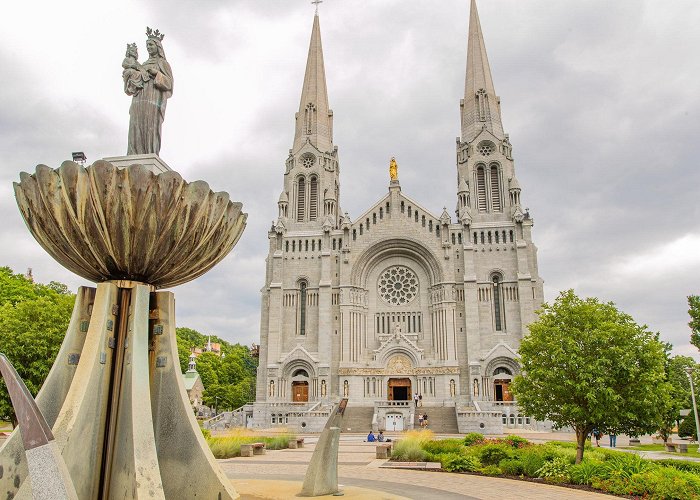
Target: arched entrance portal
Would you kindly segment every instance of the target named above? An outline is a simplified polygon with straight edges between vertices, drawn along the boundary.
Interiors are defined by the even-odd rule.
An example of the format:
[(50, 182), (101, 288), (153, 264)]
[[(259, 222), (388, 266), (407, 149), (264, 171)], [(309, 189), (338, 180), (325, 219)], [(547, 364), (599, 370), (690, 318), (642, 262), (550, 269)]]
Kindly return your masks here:
[(409, 378), (390, 378), (388, 381), (388, 388), (387, 393), (389, 401), (407, 401), (411, 400), (411, 382)]
[(309, 396), (309, 383), (305, 381), (296, 381), (292, 383), (292, 390), (293, 402), (308, 402)]
[(494, 371), (494, 401), (504, 401), (506, 402), (514, 400), (512, 394), (510, 391), (510, 386), (512, 379), (512, 373), (508, 368), (500, 367)]

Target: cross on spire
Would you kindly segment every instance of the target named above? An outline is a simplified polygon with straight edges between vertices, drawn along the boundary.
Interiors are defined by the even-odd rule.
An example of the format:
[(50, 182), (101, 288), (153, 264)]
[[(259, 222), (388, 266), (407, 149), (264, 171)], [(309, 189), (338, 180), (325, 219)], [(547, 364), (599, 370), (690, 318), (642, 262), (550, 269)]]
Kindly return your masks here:
[(312, 0), (311, 3), (315, 5), (315, 13), (317, 16), (318, 12), (318, 5), (324, 1), (322, 0)]

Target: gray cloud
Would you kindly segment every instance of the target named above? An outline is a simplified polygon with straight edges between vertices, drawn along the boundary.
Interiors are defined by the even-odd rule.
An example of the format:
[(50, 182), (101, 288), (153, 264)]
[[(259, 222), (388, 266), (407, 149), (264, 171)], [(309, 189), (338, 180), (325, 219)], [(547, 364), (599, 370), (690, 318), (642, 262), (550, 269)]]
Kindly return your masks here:
[[(548, 301), (565, 288), (614, 302), (677, 346), (677, 352), (697, 354), (688, 344), (686, 294), (697, 293), (700, 268), (692, 242), (700, 241), (699, 211), (697, 202), (700, 107), (700, 68), (694, 48), (700, 46), (700, 5), (693, 1), (663, 2), (629, 0), (576, 2), (497, 0), (479, 3), (480, 15), (506, 130), (510, 135), (524, 199), (536, 222), (534, 237)], [(287, 150), (291, 146), (313, 14), (310, 4), (277, 0), (273, 2), (126, 2), (108, 8), (77, 0), (72, 8), (55, 8), (28, 39), (19, 28), (33, 13), (19, 4), (6, 11), (7, 28), (0, 33), (0, 85), (0, 147), (5, 159), (0, 170), (1, 262), (21, 271), (32, 266), (39, 281), (60, 280), (74, 287), (82, 282), (55, 264), (29, 236), (13, 202), (10, 182), (39, 162), (56, 167), (75, 149), (84, 149), (91, 160), (124, 153), (130, 100), (122, 93), (119, 66), (126, 41), (137, 41), (144, 55), (144, 25), (156, 26), (166, 33), (165, 49), (175, 74), (175, 93), (169, 104), (162, 157), (188, 179), (204, 178), (216, 190), (227, 190), (250, 213), (247, 230), (233, 253), (204, 277), (176, 289), (179, 324), (248, 344), (258, 339), (260, 297), (270, 221), (275, 218)], [(341, 207), (355, 217), (386, 193), (388, 158), (398, 158), (403, 191), (438, 215), (444, 205), (452, 213), (456, 202), (454, 138), (459, 134), (459, 99), (463, 98), (468, 1), (422, 2), (328, 2), (320, 6), (327, 79), (341, 164)]]

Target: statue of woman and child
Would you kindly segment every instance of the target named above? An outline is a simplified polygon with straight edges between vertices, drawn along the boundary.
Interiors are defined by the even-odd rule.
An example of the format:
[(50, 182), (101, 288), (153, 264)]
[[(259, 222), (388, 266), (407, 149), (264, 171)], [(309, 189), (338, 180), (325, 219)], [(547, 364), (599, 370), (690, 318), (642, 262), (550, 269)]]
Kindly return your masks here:
[(149, 57), (145, 62), (139, 64), (137, 47), (135, 43), (127, 44), (126, 56), (122, 62), (123, 72), (124, 90), (127, 95), (132, 96), (132, 101), (129, 112), (130, 116), (127, 155), (148, 154), (159, 154), (161, 143), (161, 131), (168, 98), (173, 94), (173, 76), (171, 68), (165, 57), (162, 42), (164, 35), (157, 30), (154, 31), (147, 27), (147, 41), (146, 46)]

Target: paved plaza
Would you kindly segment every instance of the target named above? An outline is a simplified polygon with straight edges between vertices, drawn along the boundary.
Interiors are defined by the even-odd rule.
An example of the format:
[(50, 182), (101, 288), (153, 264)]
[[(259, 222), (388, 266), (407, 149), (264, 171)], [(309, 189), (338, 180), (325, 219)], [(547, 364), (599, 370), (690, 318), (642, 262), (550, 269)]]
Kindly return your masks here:
[[(383, 459), (375, 459), (375, 443), (364, 443), (362, 435), (343, 435), (340, 442), (338, 478), (342, 489), (348, 489), (348, 498), (385, 499), (405, 498), (416, 499), (439, 499), (443, 500), (460, 499), (594, 499), (609, 495), (532, 482), (464, 474), (455, 474), (415, 470), (404, 470), (381, 468), (387, 461)], [(266, 480), (297, 481), (299, 491), (318, 436), (305, 436), (305, 448), (267, 451), (265, 455), (233, 458), (219, 461), (225, 473), (231, 480), (243, 498), (276, 498), (271, 488), (264, 489)], [(355, 488), (364, 488), (374, 490), (363, 492)], [(546, 434), (548, 440), (553, 439), (552, 434)]]

